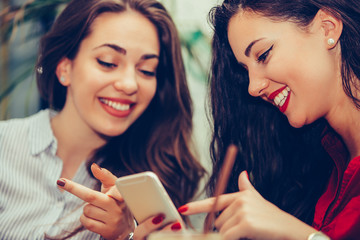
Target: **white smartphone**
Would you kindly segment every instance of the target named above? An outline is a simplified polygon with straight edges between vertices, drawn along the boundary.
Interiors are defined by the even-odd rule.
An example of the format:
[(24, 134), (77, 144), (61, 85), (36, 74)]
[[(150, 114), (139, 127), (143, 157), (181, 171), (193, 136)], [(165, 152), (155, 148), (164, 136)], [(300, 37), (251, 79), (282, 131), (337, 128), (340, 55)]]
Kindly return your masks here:
[(168, 223), (178, 221), (183, 224), (182, 219), (176, 208), (156, 174), (150, 171), (144, 172), (118, 178), (116, 181), (116, 187), (124, 199), (126, 204), (139, 224), (150, 217), (163, 213), (166, 217), (161, 224), (161, 226), (165, 225)]

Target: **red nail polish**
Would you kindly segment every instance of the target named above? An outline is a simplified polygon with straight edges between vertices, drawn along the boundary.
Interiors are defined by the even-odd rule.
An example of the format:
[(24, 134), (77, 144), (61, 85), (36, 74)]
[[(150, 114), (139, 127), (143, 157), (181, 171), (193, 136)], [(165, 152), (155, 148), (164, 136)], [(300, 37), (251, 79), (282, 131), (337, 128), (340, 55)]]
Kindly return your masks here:
[(58, 180), (57, 181), (57, 185), (62, 186), (60, 187), (64, 187), (66, 182), (64, 181), (66, 180), (60, 179)]
[(182, 227), (180, 223), (178, 222), (174, 223), (171, 227), (171, 228), (173, 231), (177, 231), (181, 229)]
[(164, 214), (160, 214), (158, 215), (152, 219), (152, 223), (154, 224), (158, 224), (162, 222), (164, 220), (165, 216)]
[(249, 177), (248, 172), (246, 170), (245, 172), (248, 179), (249, 180), (250, 180)]
[(184, 205), (180, 207), (179, 206), (178, 211), (179, 213), (183, 213), (187, 211), (189, 207), (186, 205)]

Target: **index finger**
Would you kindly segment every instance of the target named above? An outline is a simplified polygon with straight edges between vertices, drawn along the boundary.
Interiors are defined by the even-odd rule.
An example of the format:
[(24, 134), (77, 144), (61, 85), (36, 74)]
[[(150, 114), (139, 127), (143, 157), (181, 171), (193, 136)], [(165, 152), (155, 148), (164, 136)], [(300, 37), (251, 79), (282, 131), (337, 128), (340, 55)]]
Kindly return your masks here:
[(86, 187), (82, 185), (67, 179), (63, 178), (62, 178), (57, 181), (57, 185), (62, 189), (78, 197), (86, 202), (87, 202), (96, 206), (100, 207), (101, 203), (103, 203), (109, 200), (108, 196), (102, 193), (92, 189)]
[(232, 193), (228, 194), (224, 194), (219, 196), (217, 204), (215, 209), (213, 209), (213, 206), (215, 201), (215, 197), (212, 197), (207, 199), (191, 202), (181, 207), (182, 209), (181, 214), (186, 215), (190, 215), (202, 213), (207, 213), (213, 211), (220, 211), (224, 209), (229, 205), (230, 205), (233, 200), (238, 193)]

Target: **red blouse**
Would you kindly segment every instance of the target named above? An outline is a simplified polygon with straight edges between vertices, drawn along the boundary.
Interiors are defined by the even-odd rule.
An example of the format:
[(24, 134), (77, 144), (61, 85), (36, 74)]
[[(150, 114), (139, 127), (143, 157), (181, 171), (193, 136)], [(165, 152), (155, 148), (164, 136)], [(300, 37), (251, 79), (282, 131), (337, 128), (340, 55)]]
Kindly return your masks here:
[(360, 156), (354, 158), (347, 164), (347, 154), (346, 149), (342, 142), (331, 132), (327, 132), (325, 136), (322, 140), (323, 145), (335, 163), (335, 166), (333, 170), (326, 190), (317, 203), (315, 210), (315, 214), (313, 223), (313, 227), (321, 231), (326, 234), (334, 240), (345, 240), (360, 239)]

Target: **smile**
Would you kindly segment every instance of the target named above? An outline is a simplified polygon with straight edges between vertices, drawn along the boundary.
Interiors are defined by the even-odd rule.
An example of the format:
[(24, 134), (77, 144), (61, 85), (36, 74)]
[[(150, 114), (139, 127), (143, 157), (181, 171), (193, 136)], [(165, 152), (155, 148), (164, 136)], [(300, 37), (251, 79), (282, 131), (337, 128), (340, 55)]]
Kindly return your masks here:
[(126, 111), (130, 109), (130, 104), (126, 104), (114, 101), (108, 100), (109, 99), (100, 98), (99, 100), (106, 105), (118, 111)]
[(288, 95), (289, 95), (290, 89), (291, 88), (287, 87), (281, 91), (274, 99), (274, 102), (276, 106), (281, 107), (282, 107), (287, 99)]
[(278, 107), (281, 112), (284, 113), (287, 109), (290, 99), (291, 91), (289, 87), (287, 86), (285, 86), (275, 91), (269, 95), (268, 99), (273, 102), (276, 107)]

